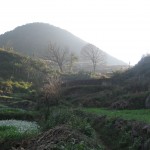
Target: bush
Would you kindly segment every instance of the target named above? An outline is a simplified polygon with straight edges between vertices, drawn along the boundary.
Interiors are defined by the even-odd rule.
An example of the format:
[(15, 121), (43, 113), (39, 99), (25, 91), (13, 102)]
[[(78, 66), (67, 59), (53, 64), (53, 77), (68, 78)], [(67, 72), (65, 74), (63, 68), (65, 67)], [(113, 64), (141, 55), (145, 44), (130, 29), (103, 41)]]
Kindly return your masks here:
[(20, 93), (29, 93), (31, 89), (32, 85), (32, 83), (28, 82), (24, 82), (22, 81), (18, 82), (16, 81), (9, 80), (5, 81), (1, 81), (0, 83), (0, 87), (1, 93), (5, 94)]
[(51, 128), (52, 128), (59, 125), (66, 124), (70, 126), (71, 128), (79, 131), (85, 135), (90, 137), (94, 137), (95, 135), (94, 129), (91, 127), (90, 123), (88, 123), (87, 119), (84, 119), (79, 116), (76, 115), (73, 109), (65, 108), (52, 108), (49, 114), (48, 118), (44, 123), (43, 121), (43, 126), (42, 124), (44, 130)]
[(69, 108), (64, 109), (66, 108), (57, 108), (57, 110), (54, 106), (53, 109), (52, 107), (49, 113), (48, 118), (46, 121), (46, 124), (44, 121), (43, 128), (46, 129), (47, 129), (55, 127), (55, 126), (67, 123), (72, 116), (73, 114), (72, 110), (67, 109)]
[(72, 128), (75, 129), (79, 130), (79, 131), (89, 137), (91, 137), (95, 136), (95, 132), (93, 128), (91, 127), (90, 123), (87, 122), (87, 119), (84, 119), (79, 117), (75, 115), (73, 115), (71, 119), (70, 117), (70, 121), (68, 122), (69, 126), (70, 124)]

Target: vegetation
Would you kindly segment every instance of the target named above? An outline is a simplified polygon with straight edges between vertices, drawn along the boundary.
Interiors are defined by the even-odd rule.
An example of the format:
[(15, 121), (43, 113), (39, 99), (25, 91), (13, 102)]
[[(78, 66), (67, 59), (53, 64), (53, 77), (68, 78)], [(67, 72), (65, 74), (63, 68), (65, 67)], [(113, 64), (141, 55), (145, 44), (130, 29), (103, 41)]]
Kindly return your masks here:
[[(25, 148), (26, 149), (46, 149), (71, 150), (69, 149), (78, 150), (102, 150), (106, 149), (123, 150), (137, 150), (143, 148), (143, 150), (149, 150), (150, 144), (149, 138), (150, 138), (149, 130), (150, 118), (150, 112), (149, 108), (150, 104), (150, 94), (149, 78), (150, 74), (149, 70), (150, 62), (150, 55), (146, 56), (134, 67), (122, 73), (116, 73), (110, 78), (95, 78), (95, 74), (82, 71), (77, 73), (62, 73), (56, 72), (49, 66), (50, 64), (44, 61), (19, 55), (7, 46), (7, 51), (0, 49), (0, 58), (2, 63), (0, 63), (0, 147), (5, 150), (13, 147), (17, 149)], [(70, 57), (70, 69), (73, 63)], [(66, 55), (66, 51), (63, 51), (62, 55)], [(38, 128), (41, 132), (37, 135)], [(57, 48), (59, 54), (61, 49)], [(64, 65), (59, 68), (63, 70)]]
[[(77, 60), (77, 58), (74, 53), (70, 51), (68, 47), (66, 47), (62, 48), (56, 45), (57, 44), (52, 44), (50, 41), (48, 48), (48, 54), (47, 59), (53, 63), (58, 67), (60, 72), (62, 73), (67, 70), (71, 71), (75, 61)], [(67, 67), (68, 65), (68, 69)]]
[(17, 53), (12, 51), (8, 51), (0, 50), (0, 61), (1, 59), (0, 68), (0, 77), (1, 81), (6, 80), (22, 81), (27, 82), (32, 82), (37, 85), (42, 84), (43, 79), (44, 81), (45, 76), (52, 72), (50, 72), (50, 70), (45, 63), (41, 60), (36, 60), (32, 59), (29, 57), (22, 56), (18, 54)]
[(39, 132), (38, 130), (38, 126), (34, 123), (29, 122), (25, 121), (9, 120), (0, 120), (0, 144), (1, 148), (5, 149), (9, 149), (13, 141), (14, 142), (18, 142), (24, 139), (26, 139), (30, 138), (34, 136)]
[[(84, 46), (87, 44), (86, 42), (70, 33), (65, 30), (59, 28), (45, 23), (31, 23), (16, 28), (13, 30), (0, 35), (0, 47), (4, 47), (5, 49), (10, 48), (15, 50), (18, 52), (31, 57), (37, 58), (45, 56), (47, 56), (48, 52), (48, 50), (47, 52), (49, 42), (56, 43), (56, 45), (59, 45), (62, 49), (64, 46), (68, 46), (72, 53), (75, 53), (75, 55), (79, 55), (82, 48)], [(108, 61), (110, 65), (126, 65), (125, 63), (107, 54), (108, 58), (109, 58)]]
[(34, 117), (35, 119), (38, 115), (38, 113), (34, 111), (30, 111), (14, 108), (1, 108), (0, 111), (0, 120), (14, 119), (21, 120), (34, 120)]
[(122, 118), (126, 120), (134, 120), (147, 123), (150, 123), (150, 111), (149, 109), (131, 110), (113, 110), (101, 108), (84, 108), (83, 110), (87, 112), (92, 113), (99, 115), (105, 115), (111, 118)]
[[(66, 107), (59, 106), (55, 107), (52, 107), (47, 120), (40, 122), (42, 123), (41, 125), (44, 131), (45, 130), (49, 129), (53, 129), (56, 127), (62, 126), (66, 125), (69, 131), (69, 129), (76, 132), (76, 134), (72, 132), (70, 136), (72, 137), (71, 140), (64, 141), (61, 143), (58, 142), (57, 144), (57, 148), (60, 149), (61, 149), (62, 146), (65, 149), (79, 149), (84, 150), (91, 149), (98, 150), (102, 150), (105, 148), (101, 145), (97, 143), (99, 142), (96, 140), (96, 134), (94, 130), (90, 124), (87, 120), (87, 118), (85, 118), (83, 119), (79, 114), (78, 116), (76, 112), (74, 109)], [(75, 135), (78, 134), (78, 137)], [(68, 135), (63, 135), (66, 136)], [(59, 136), (61, 136), (60, 134)]]
[(96, 72), (96, 68), (98, 64), (103, 65), (106, 63), (106, 58), (105, 53), (98, 48), (91, 44), (86, 44), (88, 45), (84, 46), (81, 52), (83, 56), (84, 57), (89, 61), (91, 61), (93, 67), (93, 71), (94, 73)]

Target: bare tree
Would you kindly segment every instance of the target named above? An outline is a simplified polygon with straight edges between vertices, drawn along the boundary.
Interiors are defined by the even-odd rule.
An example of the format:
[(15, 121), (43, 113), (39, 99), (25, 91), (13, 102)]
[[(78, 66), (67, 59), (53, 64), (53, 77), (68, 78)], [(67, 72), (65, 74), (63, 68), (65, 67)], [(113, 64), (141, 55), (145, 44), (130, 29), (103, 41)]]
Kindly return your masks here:
[(81, 51), (81, 53), (84, 57), (92, 62), (93, 70), (94, 74), (95, 73), (97, 65), (100, 64), (102, 65), (105, 64), (106, 57), (105, 53), (95, 46), (91, 44), (87, 44), (86, 47), (85, 45)]
[(52, 62), (56, 64), (61, 72), (64, 72), (66, 66), (68, 66), (67, 69), (68, 67), (69, 71), (72, 71), (72, 68), (74, 64), (78, 59), (76, 55), (72, 52), (71, 52), (67, 46), (66, 46), (62, 48), (61, 48), (55, 44), (54, 44), (50, 42), (48, 48), (48, 54), (47, 58)]
[(48, 48), (48, 59), (58, 65), (59, 68), (61, 72), (63, 72), (63, 68), (64, 66), (68, 61), (69, 54), (69, 50), (68, 47), (61, 48), (55, 44), (52, 44), (50, 41)]
[(38, 103), (38, 107), (39, 106), (41, 105), (41, 101), (42, 99), (42, 103), (44, 103), (45, 108), (46, 106), (45, 119), (47, 119), (47, 115), (49, 114), (50, 108), (51, 106), (58, 105), (59, 103), (59, 102), (61, 95), (61, 81), (59, 77), (60, 76), (55, 75), (55, 76), (50, 77), (46, 79), (46, 83), (44, 85), (41, 90), (41, 96), (42, 96), (41, 100)]

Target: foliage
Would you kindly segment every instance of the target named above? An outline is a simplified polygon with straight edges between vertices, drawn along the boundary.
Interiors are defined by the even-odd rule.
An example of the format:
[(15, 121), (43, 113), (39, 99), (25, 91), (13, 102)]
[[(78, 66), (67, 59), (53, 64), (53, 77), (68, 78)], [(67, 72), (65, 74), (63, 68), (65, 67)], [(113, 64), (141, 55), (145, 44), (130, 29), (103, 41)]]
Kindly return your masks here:
[[(132, 121), (127, 121), (120, 118), (108, 118), (105, 116), (103, 116), (96, 119), (95, 120), (93, 124), (94, 127), (97, 132), (100, 136), (100, 137), (104, 142), (106, 144), (114, 150), (135, 150), (140, 149), (143, 147), (144, 143), (148, 138), (149, 140), (149, 135), (145, 133), (144, 135), (142, 129), (143, 128), (143, 124), (141, 122), (141, 124), (137, 122)], [(100, 119), (100, 121), (97, 120)]]
[(39, 59), (32, 59), (29, 57), (22, 56), (16, 53), (17, 52), (12, 52), (1, 50), (0, 51), (0, 61), (1, 59), (0, 68), (0, 77), (4, 80), (10, 80), (21, 81), (32, 82), (37, 85), (38, 85), (43, 82), (43, 81), (45, 77), (46, 76), (51, 73), (51, 69), (49, 68), (45, 62)]
[(23, 120), (32, 120), (39, 114), (36, 112), (23, 110), (21, 109), (6, 108), (1, 108), (0, 111), (0, 120), (12, 119)]
[(65, 143), (66, 142), (62, 143), (58, 143), (56, 147), (57, 147), (58, 150), (104, 150), (104, 147), (100, 145), (97, 146), (97, 148), (92, 148), (87, 145), (88, 144), (83, 141), (78, 142), (80, 143), (75, 143), (75, 142), (72, 138), (72, 141)]
[(12, 143), (18, 142), (24, 139), (26, 139), (34, 136), (39, 132), (38, 129), (39, 131), (37, 124), (35, 123), (23, 121), (11, 120), (1, 120), (0, 123), (0, 147), (3, 149), (10, 149)]
[(112, 79), (114, 82), (123, 86), (126, 87), (126, 90), (134, 92), (144, 91), (149, 90), (149, 84), (148, 84), (150, 81), (150, 77), (149, 79), (150, 73), (150, 55), (147, 55), (143, 57), (142, 58), (135, 66), (130, 68), (124, 72), (122, 73), (118, 73), (114, 74), (114, 77), (113, 75)]
[(101, 108), (84, 108), (83, 110), (87, 112), (88, 112), (100, 115), (107, 115), (107, 116), (112, 118), (117, 117), (118, 117), (129, 120), (135, 120), (143, 122), (150, 123), (150, 111), (149, 109), (133, 110), (112, 110)]
[(81, 80), (91, 79), (92, 75), (92, 73), (88, 72), (86, 72), (82, 70), (83, 71), (80, 71), (76, 73), (62, 74), (61, 76), (62, 80), (66, 81), (70, 81)]
[(11, 127), (12, 126), (16, 128), (18, 132), (19, 131), (21, 133), (34, 132), (32, 131), (37, 132), (39, 127), (36, 122), (32, 122), (19, 120), (20, 121), (16, 120), (0, 120), (0, 127), (3, 127), (1, 128), (6, 127)]
[(43, 128), (46, 129), (48, 128), (52, 128), (59, 125), (66, 124), (70, 125), (72, 129), (78, 130), (84, 134), (90, 137), (94, 136), (94, 131), (86, 119), (81, 118), (74, 113), (73, 109), (65, 108), (51, 108), (50, 112), (49, 113), (48, 119), (44, 123)]
[[(78, 137), (73, 138), (69, 138), (68, 141), (61, 141), (56, 144), (57, 149), (63, 150), (64, 149), (84, 150), (91, 150), (89, 149), (98, 150), (102, 150), (104, 149), (103, 146), (98, 145), (96, 138), (96, 135), (94, 130), (91, 125), (86, 118), (83, 118), (79, 115), (77, 115), (76, 111), (71, 108), (59, 106), (55, 107), (51, 107), (49, 114), (48, 119), (43, 122), (43, 120), (41, 125), (43, 128), (43, 130), (47, 130), (49, 129), (53, 130), (53, 128), (65, 125), (66, 126), (67, 126), (75, 133), (80, 137), (76, 138)], [(79, 142), (78, 143), (78, 138), (83, 140), (79, 140)]]
[(6, 94), (19, 93), (26, 93), (30, 92), (32, 85), (33, 84), (29, 82), (25, 82), (21, 81), (20, 82), (18, 81), (6, 80), (8, 81), (4, 81), (0, 82), (0, 88), (2, 92), (2, 94)]

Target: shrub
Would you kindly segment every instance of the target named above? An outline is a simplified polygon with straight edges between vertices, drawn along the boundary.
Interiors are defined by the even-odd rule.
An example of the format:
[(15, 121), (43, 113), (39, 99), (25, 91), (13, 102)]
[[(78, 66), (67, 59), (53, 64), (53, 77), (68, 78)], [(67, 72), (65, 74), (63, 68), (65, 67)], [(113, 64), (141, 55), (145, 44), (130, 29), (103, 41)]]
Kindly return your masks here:
[(91, 127), (90, 122), (89, 124), (86, 118), (84, 119), (81, 117), (76, 115), (73, 109), (65, 108), (52, 108), (49, 114), (48, 118), (44, 123), (43, 121), (43, 126), (42, 124), (44, 130), (51, 128), (52, 128), (59, 125), (66, 124), (70, 126), (72, 128), (79, 131), (87, 136), (92, 137), (96, 136), (95, 135), (94, 129)]
[(38, 116), (37, 115), (37, 113), (36, 112), (28, 111), (27, 111), (20, 109), (6, 108), (1, 108), (0, 111), (0, 120), (12, 119), (23, 120), (21, 119), (26, 120), (34, 120), (34, 117)]

